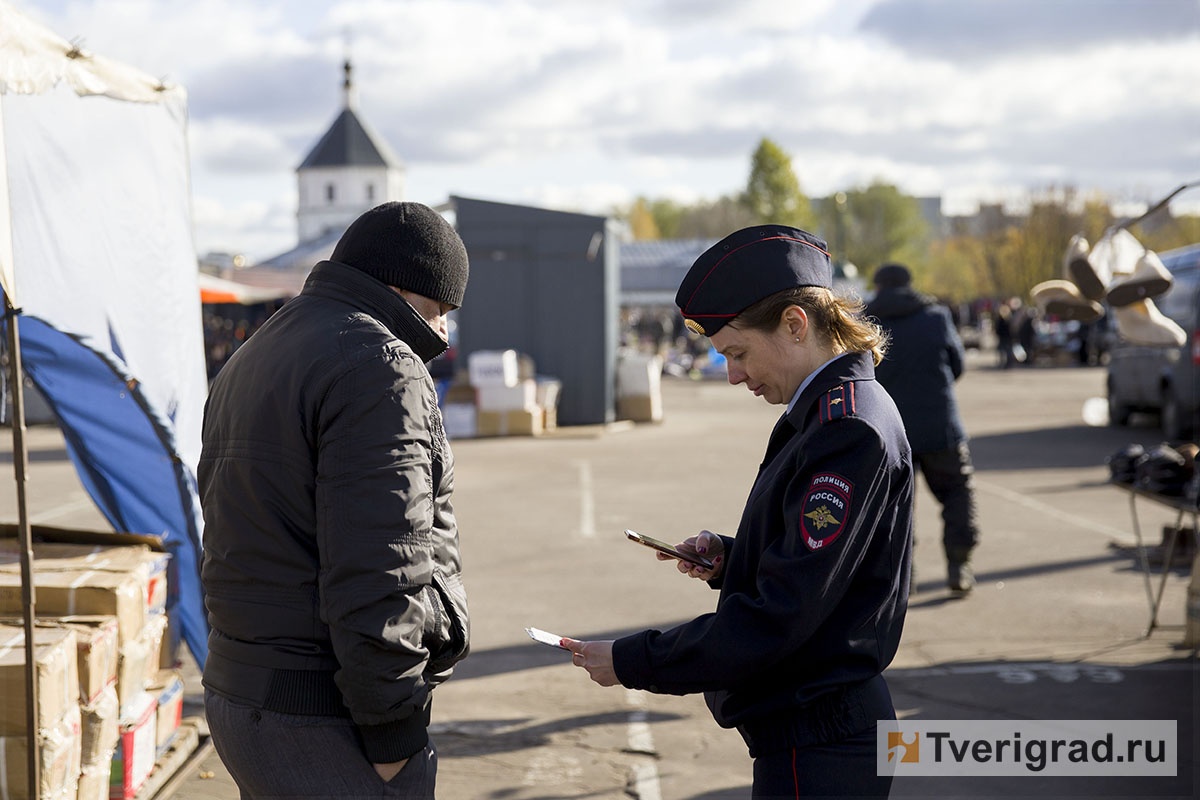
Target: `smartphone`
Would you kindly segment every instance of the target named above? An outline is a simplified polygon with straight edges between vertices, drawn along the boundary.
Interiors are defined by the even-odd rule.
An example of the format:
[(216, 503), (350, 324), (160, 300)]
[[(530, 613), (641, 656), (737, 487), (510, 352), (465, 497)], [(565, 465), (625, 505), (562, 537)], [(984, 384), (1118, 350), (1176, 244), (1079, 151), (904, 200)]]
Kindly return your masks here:
[(567, 649), (560, 644), (562, 637), (533, 627), (526, 627), (525, 631), (535, 642), (565, 650)]
[(639, 534), (631, 530), (626, 529), (625, 534), (630, 540), (648, 547), (680, 560), (709, 569), (713, 568), (713, 563), (704, 557), (694, 553), (690, 553), (679, 550), (675, 547), (659, 540)]

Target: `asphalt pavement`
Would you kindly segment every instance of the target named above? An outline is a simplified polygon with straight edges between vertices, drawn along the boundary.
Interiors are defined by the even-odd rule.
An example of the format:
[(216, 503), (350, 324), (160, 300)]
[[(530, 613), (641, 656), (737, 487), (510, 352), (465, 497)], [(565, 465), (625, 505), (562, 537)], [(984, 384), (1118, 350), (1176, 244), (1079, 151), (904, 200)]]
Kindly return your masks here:
[[(566, 429), (539, 439), (456, 440), (456, 495), (473, 629), (473, 653), (435, 694), (433, 734), (440, 754), (439, 799), (619, 798), (711, 800), (748, 797), (752, 765), (738, 734), (717, 728), (699, 697), (670, 697), (596, 686), (560, 652), (529, 642), (522, 628), (530, 625), (577, 638), (609, 638), (647, 627), (663, 628), (712, 609), (716, 594), (622, 537), (625, 527), (674, 542), (703, 529), (732, 533), (778, 410), (723, 382), (664, 382), (665, 420), (662, 424)], [(975, 354), (958, 389), (975, 461), (983, 540), (975, 556), (979, 587), (964, 599), (947, 592), (940, 542), (940, 509), (921, 482), (917, 502), (917, 580), (899, 653), (886, 674), (900, 717), (907, 720), (1176, 720), (1178, 769), (1175, 777), (982, 777), (977, 775), (897, 778), (893, 797), (1195, 797), (1200, 789), (1197, 730), (1200, 677), (1194, 652), (1182, 648), (1188, 569), (1168, 571), (1157, 630), (1144, 637), (1149, 617), (1146, 581), (1135, 557), (1129, 496), (1108, 484), (1104, 457), (1132, 441), (1153, 445), (1162, 440), (1151, 418), (1134, 417), (1132, 428), (1104, 427), (1103, 368), (993, 368), (990, 356)], [(35, 427), (30, 433), (29, 505), (35, 523), (107, 528), (76, 481), (57, 430)], [(174, 796), (181, 798), (236, 798), (238, 792), (214, 753), (198, 761)], [(1156, 545), (1175, 513), (1148, 500), (1135, 506), (1146, 538)], [(200, 713), (198, 675), (190, 664), (186, 713)], [(0, 452), (0, 480), (11, 476), (10, 442)], [(0, 518), (16, 519), (11, 491), (0, 499)]]

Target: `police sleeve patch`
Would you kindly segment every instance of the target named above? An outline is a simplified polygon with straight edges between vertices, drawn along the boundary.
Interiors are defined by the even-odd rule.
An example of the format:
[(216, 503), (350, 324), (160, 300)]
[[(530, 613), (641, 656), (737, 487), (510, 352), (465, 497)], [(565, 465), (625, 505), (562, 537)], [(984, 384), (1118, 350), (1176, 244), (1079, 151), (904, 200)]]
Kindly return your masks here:
[(835, 474), (819, 474), (814, 477), (804, 498), (801, 510), (801, 532), (806, 546), (811, 551), (819, 550), (831, 544), (840, 534), (846, 525), (853, 486), (849, 481)]

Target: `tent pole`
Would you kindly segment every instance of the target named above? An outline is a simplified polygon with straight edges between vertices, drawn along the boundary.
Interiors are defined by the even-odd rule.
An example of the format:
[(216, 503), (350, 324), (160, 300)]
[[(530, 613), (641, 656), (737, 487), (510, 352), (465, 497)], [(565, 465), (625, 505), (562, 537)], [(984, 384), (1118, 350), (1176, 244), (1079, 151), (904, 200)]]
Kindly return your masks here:
[(13, 415), (11, 422), (13, 435), (13, 457), (15, 474), (18, 512), (18, 543), (20, 552), (25, 650), (25, 670), (28, 796), (33, 799), (39, 796), (40, 774), (40, 762), (38, 750), (38, 705), (35, 634), (34, 627), (36, 598), (33, 573), (32, 534), (27, 512), (26, 481), (27, 452), (26, 448), (23, 387), (23, 376), (18, 329), (18, 309), (14, 309), (6, 293), (5, 298), (7, 323), (9, 365)]

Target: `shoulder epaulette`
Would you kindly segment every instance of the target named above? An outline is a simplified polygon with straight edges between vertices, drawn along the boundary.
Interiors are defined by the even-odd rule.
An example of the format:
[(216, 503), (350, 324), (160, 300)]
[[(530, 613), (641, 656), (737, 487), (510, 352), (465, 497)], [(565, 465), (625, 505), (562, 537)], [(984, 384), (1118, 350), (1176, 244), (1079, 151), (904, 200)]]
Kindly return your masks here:
[(821, 422), (825, 423), (845, 417), (855, 416), (855, 406), (854, 381), (849, 381), (833, 388), (819, 400), (818, 407)]

